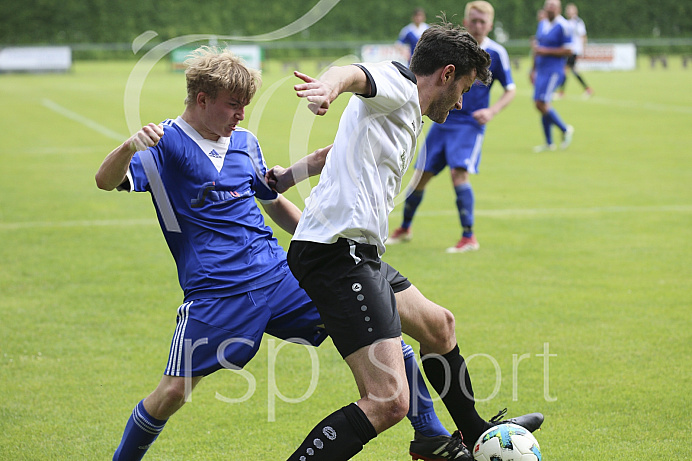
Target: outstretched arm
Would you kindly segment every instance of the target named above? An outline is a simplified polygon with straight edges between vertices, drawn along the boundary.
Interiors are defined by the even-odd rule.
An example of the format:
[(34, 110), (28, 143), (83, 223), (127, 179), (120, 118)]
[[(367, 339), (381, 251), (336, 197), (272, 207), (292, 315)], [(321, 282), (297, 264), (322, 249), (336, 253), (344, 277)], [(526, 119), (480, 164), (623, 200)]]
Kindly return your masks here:
[(293, 236), (294, 233), (301, 215), (301, 211), (297, 206), (287, 199), (280, 195), (277, 200), (267, 203), (262, 203), (263, 208), (269, 217), (284, 230)]
[(482, 125), (486, 124), (490, 121), (512, 101), (516, 94), (516, 90), (513, 86), (510, 90), (505, 88), (503, 95), (492, 105), (490, 107), (477, 110), (472, 115), (477, 122)]
[(535, 42), (532, 49), (535, 56), (546, 56), (563, 57), (567, 57), (572, 54), (572, 50), (570, 47), (564, 46), (556, 48), (540, 46)]
[(266, 177), (267, 183), (275, 190), (281, 194), (292, 187), (296, 184), (312, 176), (319, 174), (322, 170), (326, 161), (326, 158), (333, 145), (330, 145), (323, 148), (318, 149), (298, 161), (288, 168), (284, 168), (280, 166), (275, 166), (268, 171)]
[(137, 152), (156, 145), (164, 134), (162, 125), (158, 125), (151, 123), (145, 126), (132, 136), (120, 146), (113, 150), (104, 160), (95, 176), (97, 187), (104, 190), (112, 190), (124, 182), (132, 156)]
[(328, 110), (332, 102), (341, 94), (345, 92), (350, 92), (362, 94), (370, 94), (370, 85), (364, 71), (359, 67), (352, 65), (346, 66), (332, 67), (325, 72), (319, 80), (297, 71), (293, 72), (295, 76), (301, 79), (304, 83), (298, 84), (294, 86), (297, 96), (303, 98), (307, 99), (309, 103), (308, 108), (317, 115), (324, 115)]

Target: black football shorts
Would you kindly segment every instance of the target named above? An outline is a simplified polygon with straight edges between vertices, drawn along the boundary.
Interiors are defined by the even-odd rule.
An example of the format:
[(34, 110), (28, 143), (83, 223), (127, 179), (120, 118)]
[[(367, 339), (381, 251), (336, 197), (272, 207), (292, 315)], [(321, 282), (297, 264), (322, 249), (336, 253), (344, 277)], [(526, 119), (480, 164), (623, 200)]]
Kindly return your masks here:
[(314, 302), (329, 334), (342, 357), (346, 357), (357, 350), (383, 339), (401, 337), (401, 324), (396, 307), (394, 289), (401, 291), (411, 285), (409, 281), (395, 270), (381, 261), (375, 245), (363, 244), (342, 238), (332, 244), (327, 244), (304, 241), (292, 241), (288, 253), (288, 264), (299, 283)]

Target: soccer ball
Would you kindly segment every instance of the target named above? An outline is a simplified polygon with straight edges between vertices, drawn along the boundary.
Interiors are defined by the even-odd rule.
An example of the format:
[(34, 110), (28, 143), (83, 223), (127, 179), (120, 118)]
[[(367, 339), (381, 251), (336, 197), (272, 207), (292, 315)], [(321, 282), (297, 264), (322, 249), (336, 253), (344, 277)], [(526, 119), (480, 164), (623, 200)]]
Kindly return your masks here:
[(538, 443), (534, 436), (524, 427), (514, 424), (501, 424), (490, 429), (483, 433), (473, 447), (473, 456), (476, 461), (542, 461), (542, 457)]

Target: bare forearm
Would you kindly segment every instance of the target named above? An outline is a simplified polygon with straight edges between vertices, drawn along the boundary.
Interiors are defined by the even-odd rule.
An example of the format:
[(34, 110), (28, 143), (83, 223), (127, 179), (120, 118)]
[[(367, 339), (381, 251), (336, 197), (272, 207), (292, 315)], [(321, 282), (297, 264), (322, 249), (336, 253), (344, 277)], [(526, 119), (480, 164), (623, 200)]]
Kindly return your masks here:
[(544, 56), (565, 57), (569, 56), (573, 53), (571, 49), (567, 47), (554, 48), (548, 47), (537, 47), (535, 50), (535, 54), (538, 56)]
[(506, 90), (502, 95), (491, 107), (492, 111), (496, 115), (502, 111), (505, 107), (511, 103), (514, 98), (516, 94), (516, 89), (512, 88), (513, 89)]
[(352, 65), (337, 67), (330, 68), (320, 79), (326, 83), (331, 85), (337, 90), (339, 94), (347, 92), (365, 94), (370, 92), (369, 83), (362, 68)]
[(308, 108), (314, 113), (321, 116), (326, 114), (329, 109), (331, 103), (341, 94), (345, 92), (352, 92), (364, 94), (370, 94), (369, 82), (363, 70), (356, 66), (350, 65), (349, 66), (333, 67), (323, 74), (319, 80), (297, 71), (294, 72), (295, 76), (305, 82), (294, 86), (297, 97), (308, 99)]
[(266, 174), (266, 179), (270, 186), (278, 192), (282, 193), (299, 183), (312, 176), (320, 174), (325, 164), (327, 155), (333, 146), (330, 145), (317, 150), (299, 160), (288, 168), (283, 168), (279, 166), (274, 167)]
[(301, 215), (301, 211), (298, 207), (283, 196), (280, 196), (276, 201), (263, 205), (264, 210), (277, 225), (290, 234), (293, 235), (294, 233)]
[(320, 174), (324, 166), (328, 152), (331, 150), (332, 144), (322, 149), (318, 149), (300, 160), (287, 169), (288, 174), (294, 179), (292, 186), (310, 177)]
[(101, 189), (110, 191), (122, 184), (126, 176), (131, 159), (135, 152), (129, 139), (124, 144), (115, 149), (105, 158), (95, 176), (97, 187)]
[(120, 146), (112, 151), (104, 160), (95, 176), (96, 183), (100, 189), (111, 190), (122, 184), (125, 178), (131, 159), (136, 152), (156, 145), (164, 134), (162, 125), (156, 125), (151, 123), (145, 126), (132, 136)]

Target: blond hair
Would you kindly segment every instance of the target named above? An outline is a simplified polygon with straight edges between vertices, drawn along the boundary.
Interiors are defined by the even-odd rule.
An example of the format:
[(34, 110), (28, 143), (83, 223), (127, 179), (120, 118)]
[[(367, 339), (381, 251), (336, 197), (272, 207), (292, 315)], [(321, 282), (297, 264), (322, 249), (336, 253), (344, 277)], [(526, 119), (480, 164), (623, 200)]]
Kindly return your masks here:
[(186, 69), (185, 73), (187, 85), (187, 96), (184, 103), (189, 106), (194, 104), (199, 93), (204, 92), (213, 99), (217, 97), (219, 90), (226, 90), (240, 99), (243, 103), (248, 104), (261, 85), (261, 75), (259, 71), (248, 68), (241, 58), (235, 55), (228, 50), (206, 46), (202, 46), (191, 53), (191, 57), (185, 60)]
[(486, 1), (480, 0), (477, 1), (473, 1), (466, 4), (465, 8), (464, 17), (469, 18), (470, 10), (473, 9), (489, 15), (490, 22), (493, 22), (494, 18), (494, 9), (492, 5)]

